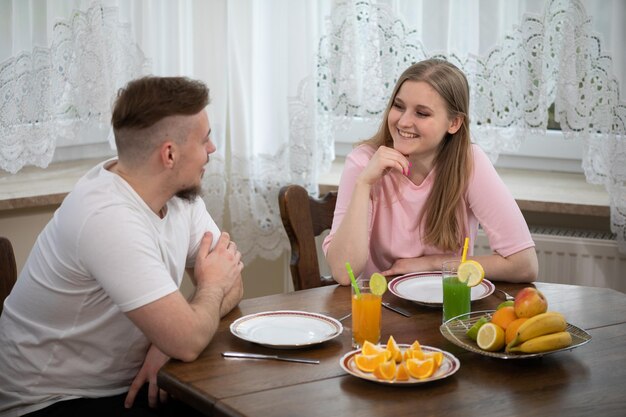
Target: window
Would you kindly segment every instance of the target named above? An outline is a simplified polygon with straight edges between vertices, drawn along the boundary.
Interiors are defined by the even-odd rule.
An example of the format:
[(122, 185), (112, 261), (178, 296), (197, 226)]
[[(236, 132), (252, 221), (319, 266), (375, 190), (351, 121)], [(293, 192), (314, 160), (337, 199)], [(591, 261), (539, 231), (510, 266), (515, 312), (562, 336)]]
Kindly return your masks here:
[[(581, 139), (566, 139), (560, 130), (550, 130), (543, 133), (537, 133), (523, 139), (518, 152), (502, 152), (495, 165), (497, 167), (555, 171), (577, 173), (582, 173), (582, 157), (583, 145)], [(344, 157), (352, 150), (355, 143), (370, 137), (377, 131), (380, 123), (360, 118), (355, 118), (350, 122), (348, 122), (335, 133), (335, 152), (337, 156)]]

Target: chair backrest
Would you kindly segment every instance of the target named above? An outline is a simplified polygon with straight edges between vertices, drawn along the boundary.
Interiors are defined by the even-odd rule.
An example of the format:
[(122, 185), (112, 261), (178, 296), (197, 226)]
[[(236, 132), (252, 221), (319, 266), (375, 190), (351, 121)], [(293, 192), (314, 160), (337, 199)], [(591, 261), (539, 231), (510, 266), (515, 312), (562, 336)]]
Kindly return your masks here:
[(15, 258), (13, 248), (11, 243), (6, 237), (0, 237), (0, 314), (2, 313), (4, 301), (12, 289), (17, 279), (17, 272)]
[(279, 195), (279, 204), (282, 222), (289, 238), (291, 246), (290, 268), (295, 291), (329, 285), (337, 283), (329, 276), (321, 276), (319, 267), (315, 237), (331, 228), (337, 196), (337, 192), (330, 192), (318, 199), (310, 196), (304, 187), (297, 185), (289, 185), (281, 188)]

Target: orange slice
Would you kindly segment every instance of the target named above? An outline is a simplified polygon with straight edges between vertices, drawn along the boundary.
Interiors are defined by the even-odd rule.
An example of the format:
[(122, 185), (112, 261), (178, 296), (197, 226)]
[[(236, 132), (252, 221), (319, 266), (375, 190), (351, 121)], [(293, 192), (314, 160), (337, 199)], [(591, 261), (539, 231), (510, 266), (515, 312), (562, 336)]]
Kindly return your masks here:
[(393, 360), (388, 360), (383, 362), (377, 366), (373, 373), (378, 379), (387, 380), (393, 380), (396, 374), (396, 362)]
[(442, 352), (438, 351), (435, 351), (431, 352), (427, 352), (423, 353), (423, 355), (424, 359), (431, 358), (433, 358), (435, 363), (435, 370), (440, 366), (443, 361), (444, 356)]
[(361, 351), (362, 355), (374, 355), (379, 353), (385, 350), (385, 349), (378, 345), (376, 345), (366, 340), (363, 344)]
[(404, 352), (403, 357), (405, 360), (410, 359), (418, 359), (422, 360), (424, 358), (424, 354), (418, 341), (414, 341), (412, 345)]
[(396, 374), (395, 377), (396, 381), (408, 381), (409, 379), (409, 374), (407, 369), (405, 363), (401, 363), (397, 366), (396, 370)]
[(382, 363), (386, 361), (386, 352), (381, 352), (377, 354), (369, 355), (358, 354), (354, 356), (355, 363), (360, 370), (364, 372), (372, 372)]
[(429, 377), (433, 375), (435, 370), (435, 361), (432, 357), (424, 360), (414, 359), (410, 359), (406, 361), (406, 365), (409, 373), (412, 377), (420, 379), (424, 379)]
[(393, 336), (390, 336), (387, 342), (386, 349), (386, 350), (390, 352), (390, 358), (394, 359), (396, 363), (398, 363), (402, 362), (403, 356), (402, 352), (400, 349)]
[(416, 340), (410, 345), (409, 349), (416, 351), (422, 351), (420, 343)]

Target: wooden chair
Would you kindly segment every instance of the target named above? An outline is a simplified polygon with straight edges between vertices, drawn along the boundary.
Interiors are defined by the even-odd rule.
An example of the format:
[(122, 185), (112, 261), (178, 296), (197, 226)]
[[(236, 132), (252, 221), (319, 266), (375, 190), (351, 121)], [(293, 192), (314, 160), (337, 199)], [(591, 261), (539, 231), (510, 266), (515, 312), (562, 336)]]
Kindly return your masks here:
[(17, 272), (15, 258), (13, 248), (11, 243), (6, 237), (0, 237), (0, 314), (2, 313), (4, 301), (12, 289), (17, 279)]
[(329, 276), (321, 276), (319, 266), (315, 238), (326, 230), (331, 228), (337, 196), (337, 192), (329, 192), (319, 199), (311, 197), (303, 186), (296, 185), (289, 185), (281, 188), (279, 195), (279, 204), (282, 222), (289, 238), (291, 247), (290, 269), (295, 290), (309, 289), (337, 283)]

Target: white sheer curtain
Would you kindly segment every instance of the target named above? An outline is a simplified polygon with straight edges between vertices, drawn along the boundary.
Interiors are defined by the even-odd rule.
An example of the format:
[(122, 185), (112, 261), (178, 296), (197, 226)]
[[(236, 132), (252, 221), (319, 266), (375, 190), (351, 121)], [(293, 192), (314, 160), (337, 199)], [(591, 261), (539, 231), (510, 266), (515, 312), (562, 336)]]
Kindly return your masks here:
[[(139, 74), (183, 75), (204, 80), (210, 88), (212, 104), (207, 108), (217, 151), (211, 159), (204, 181), (206, 204), (218, 223), (233, 234), (247, 261), (257, 256), (275, 258), (282, 254), (288, 245), (277, 208), (277, 197), (280, 186), (292, 182), (307, 184), (311, 189), (320, 166), (316, 161), (319, 149), (308, 141), (315, 138), (312, 124), (306, 132), (291, 132), (290, 118), (296, 118), (305, 111), (299, 98), (307, 87), (299, 81), (315, 72), (315, 57), (325, 14), (329, 13), (331, 1), (313, 2), (306, 0), (178, 0), (110, 0), (92, 1), (0, 0), (0, 168), (15, 172), (25, 165), (47, 166), (58, 143), (78, 144), (104, 140), (105, 136), (94, 139), (80, 130), (59, 130), (57, 126), (70, 122), (83, 125), (109, 124), (111, 102), (117, 89)], [(72, 72), (56, 65), (60, 58), (71, 65)], [(315, 107), (307, 95), (305, 107)], [(325, 152), (328, 166), (332, 153)], [(127, 63), (121, 70), (113, 64)], [(85, 54), (91, 59), (78, 59)]]
[(100, 5), (89, 8), (81, 1), (32, 0), (27, 2), (14, 0), (0, 0), (0, 168), (14, 173), (26, 164), (44, 167), (51, 161), (57, 143), (62, 137), (64, 145), (88, 143), (91, 139), (82, 139), (90, 129), (109, 124), (111, 93), (128, 80), (144, 72), (145, 59), (133, 39), (128, 26), (120, 21), (117, 9)]
[[(57, 145), (92, 145), (86, 151), (93, 153), (94, 143), (105, 145), (109, 127), (111, 105), (117, 89), (133, 78), (148, 73), (159, 75), (184, 75), (202, 79), (210, 86), (212, 103), (208, 110), (218, 150), (207, 173), (206, 181), (211, 184), (207, 197), (216, 218), (222, 219), (226, 190), (223, 179), (225, 175), (227, 116), (227, 35), (226, 27), (227, 1), (107, 0), (98, 1), (84, 0), (0, 0), (0, 168), (15, 173), (25, 165), (48, 166), (54, 153), (65, 150)], [(92, 155), (77, 153), (78, 158)]]
[[(230, 0), (228, 4), (229, 80), (229, 116), (231, 156), (228, 174), (230, 188), (228, 202), (233, 235), (245, 237), (237, 240), (238, 246), (248, 258), (259, 256), (270, 259), (278, 257), (288, 246), (278, 211), (278, 192), (281, 186), (293, 182), (309, 184), (315, 181), (314, 177), (320, 164), (317, 155), (320, 151), (313, 143), (312, 125), (298, 131), (290, 131), (290, 117), (297, 118), (302, 109), (297, 98), (287, 99), (300, 95), (300, 80), (312, 73), (315, 68), (314, 58), (324, 21), (323, 16), (329, 12), (329, 2), (314, 2), (303, 0), (268, 0), (261, 2), (246, 0)], [(306, 104), (314, 110), (314, 100)]]
[(611, 197), (611, 227), (624, 251), (626, 246), (626, 104), (620, 96), (626, 85), (626, 55), (622, 44), (626, 36), (626, 5), (623, 1), (573, 0), (525, 1), (508, 2), (491, 0), (475, 1), (452, 0), (435, 2), (418, 2), (406, 0), (370, 1), (345, 0), (336, 3), (332, 11), (331, 28), (321, 44), (317, 77), (319, 105), (314, 113), (318, 124), (317, 134), (331, 136), (349, 120), (356, 118), (378, 121), (388, 96), (398, 75), (410, 64), (430, 56), (444, 57), (461, 67), (468, 76), (472, 95), (471, 116), (474, 139), (495, 159), (502, 151), (515, 151), (528, 134), (546, 132), (549, 105), (555, 103), (555, 116), (566, 138), (580, 137), (585, 143), (582, 165), (589, 182), (604, 184)]
[(208, 167), (204, 182), (206, 204), (216, 221), (233, 236), (246, 261), (259, 257), (274, 259), (284, 253), (288, 245), (278, 210), (278, 193), (281, 186), (293, 182), (304, 184), (313, 190), (320, 170), (329, 165), (332, 157), (331, 145), (321, 148), (315, 144), (314, 124), (294, 131), (294, 121), (309, 108), (315, 108), (314, 97), (302, 91), (313, 91), (303, 79), (314, 73), (318, 43), (325, 26), (324, 17), (330, 13), (331, 1), (285, 0), (217, 0), (198, 1), (158, 2), (136, 1), (129, 19), (135, 29), (137, 40), (158, 75), (186, 75), (206, 81), (211, 89), (212, 103), (209, 107), (209, 117), (218, 150)]
[[(278, 189), (286, 183), (301, 183), (314, 193), (319, 175), (333, 160), (334, 132), (352, 118), (378, 120), (396, 76), (412, 62), (433, 55), (447, 56), (463, 68), (471, 81), (476, 139), (494, 155), (519, 141), (520, 131), (545, 129), (544, 109), (555, 100), (559, 119), (566, 134), (584, 135), (587, 142), (584, 165), (588, 180), (605, 184), (611, 195), (613, 230), (623, 238), (626, 216), (624, 130), (624, 105), (617, 85), (624, 89), (626, 60), (622, 44), (625, 37), (625, 3), (619, 0), (553, 1), (442, 0), (437, 2), (408, 0), (367, 1), (249, 0), (94, 0), (0, 0), (0, 168), (14, 172), (26, 163), (46, 166), (59, 138), (80, 143), (85, 137), (76, 126), (108, 123), (111, 99), (120, 85), (142, 73), (188, 76), (204, 80), (211, 89), (212, 104), (207, 108), (218, 151), (209, 164), (205, 181), (207, 206), (223, 229), (230, 230), (248, 261), (254, 257), (277, 258), (287, 247), (277, 208)], [(532, 77), (522, 71), (528, 64), (535, 72)], [(580, 95), (594, 98), (591, 106)]]

